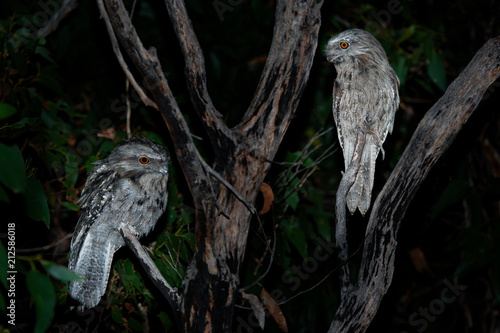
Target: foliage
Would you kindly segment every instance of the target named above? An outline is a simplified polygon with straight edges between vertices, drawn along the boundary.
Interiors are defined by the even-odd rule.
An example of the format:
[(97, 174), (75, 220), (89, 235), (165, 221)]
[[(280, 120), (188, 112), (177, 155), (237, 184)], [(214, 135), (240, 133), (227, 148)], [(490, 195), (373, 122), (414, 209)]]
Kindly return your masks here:
[[(78, 9), (63, 21), (59, 29), (45, 39), (33, 37), (45, 10), (36, 2), (6, 0), (0, 4), (0, 186), (0, 205), (6, 221), (16, 223), (16, 276), (17, 322), (32, 326), (37, 332), (67, 329), (142, 331), (145, 326), (175, 332), (167, 305), (127, 250), (118, 251), (106, 297), (97, 308), (67, 315), (67, 281), (78, 278), (66, 269), (69, 239), (78, 218), (78, 200), (88, 170), (126, 136), (124, 129), (126, 105), (124, 75), (118, 66), (94, 2), (82, 1)], [(425, 6), (411, 2), (326, 2), (323, 8), (323, 24), (316, 61), (297, 113), (266, 180), (275, 195), (271, 210), (253, 220), (241, 276), (242, 286), (249, 286), (270, 268), (266, 276), (245, 293), (259, 295), (264, 288), (278, 303), (292, 332), (326, 331), (338, 305), (337, 262), (333, 244), (335, 191), (343, 169), (342, 155), (336, 151), (336, 130), (322, 130), (332, 126), (331, 89), (335, 73), (321, 53), (329, 37), (349, 27), (368, 28), (381, 41), (401, 81), (402, 103), (392, 135), (385, 142), (386, 160), (378, 160), (374, 194), (378, 192), (400, 156), (420, 119), (488, 38), (499, 34), (500, 28), (492, 19), (494, 11), (481, 12), (478, 7), (499, 9), (497, 4), (475, 4), (461, 1), (448, 5), (428, 0)], [(373, 323), (372, 331), (415, 331), (420, 327), (409, 318), (441, 295), (444, 281), (458, 281), (468, 287), (458, 302), (450, 303), (428, 326), (429, 331), (451, 332), (464, 331), (466, 314), (474, 324), (493, 320), (500, 302), (499, 223), (499, 115), (495, 111), (499, 98), (494, 86), (455, 143), (431, 173), (410, 208), (400, 230), (398, 255), (393, 285)], [(245, 1), (222, 12), (214, 9), (214, 2), (188, 0), (188, 8), (205, 55), (210, 95), (228, 123), (233, 125), (245, 110), (257, 84), (271, 40), (274, 15), (274, 1)], [(194, 250), (193, 213), (187, 188), (174, 158), (170, 167), (169, 206), (152, 234), (142, 240), (167, 282), (179, 288)], [(179, 104), (195, 136), (203, 134), (199, 119), (193, 116), (183, 77), (182, 58), (161, 2), (139, 2), (133, 20), (146, 45), (155, 45)], [(131, 93), (133, 135), (146, 136), (170, 147), (168, 134), (159, 114), (143, 106), (135, 94)], [(366, 219), (355, 214), (348, 219), (352, 266), (356, 267), (363, 241)], [(233, 330), (257, 330), (250, 310), (237, 307)], [(265, 332), (280, 332), (278, 324), (268, 315)], [(0, 309), (5, 312), (8, 299), (0, 294)], [(7, 261), (7, 250), (0, 245), (0, 261)], [(416, 265), (414, 248), (426, 256)], [(7, 289), (6, 274), (1, 271), (2, 288)], [(250, 303), (238, 298), (237, 305), (250, 308)], [(202, 151), (208, 140), (198, 141)], [(256, 203), (260, 210), (264, 197)]]

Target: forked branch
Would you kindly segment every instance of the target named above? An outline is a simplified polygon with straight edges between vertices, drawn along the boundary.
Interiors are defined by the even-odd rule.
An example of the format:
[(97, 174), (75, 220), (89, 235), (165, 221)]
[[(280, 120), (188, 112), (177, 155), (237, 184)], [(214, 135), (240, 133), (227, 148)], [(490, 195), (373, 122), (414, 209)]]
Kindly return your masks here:
[(188, 84), (188, 88), (192, 102), (207, 132), (214, 147), (215, 153), (222, 153), (234, 139), (232, 134), (224, 122), (220, 113), (216, 110), (208, 93), (205, 63), (202, 51), (190, 20), (183, 0), (165, 0), (166, 6), (185, 59), (186, 66), (185, 73)]

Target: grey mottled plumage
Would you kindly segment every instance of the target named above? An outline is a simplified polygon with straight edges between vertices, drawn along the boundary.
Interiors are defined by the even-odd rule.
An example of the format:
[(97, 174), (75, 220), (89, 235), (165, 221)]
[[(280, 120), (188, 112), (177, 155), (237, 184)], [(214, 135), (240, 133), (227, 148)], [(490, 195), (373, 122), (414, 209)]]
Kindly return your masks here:
[(105, 292), (114, 253), (125, 244), (119, 230), (125, 224), (138, 236), (146, 234), (153, 228), (165, 209), (167, 204), (168, 154), (162, 146), (146, 138), (131, 138), (118, 145), (106, 159), (95, 162), (95, 167), (91, 170), (79, 201), (82, 211), (71, 242), (71, 254), (69, 262), (69, 268), (85, 279), (80, 281), (72, 281), (69, 286), (69, 295), (80, 303), (79, 310), (96, 306)]
[(357, 207), (364, 216), (370, 205), (376, 159), (388, 132), (392, 132), (394, 121), (395, 113), (399, 105), (399, 96), (398, 92), (399, 80), (389, 63), (385, 52), (380, 43), (368, 32), (358, 29), (352, 29), (345, 31), (330, 39), (325, 51), (328, 60), (334, 64), (337, 72), (337, 76), (333, 89), (333, 113), (337, 128), (339, 140), (344, 154), (345, 168), (347, 169), (352, 159), (357, 139), (358, 128), (365, 128), (368, 134), (361, 159), (360, 168), (355, 181), (347, 196), (347, 204), (349, 211), (353, 214)]

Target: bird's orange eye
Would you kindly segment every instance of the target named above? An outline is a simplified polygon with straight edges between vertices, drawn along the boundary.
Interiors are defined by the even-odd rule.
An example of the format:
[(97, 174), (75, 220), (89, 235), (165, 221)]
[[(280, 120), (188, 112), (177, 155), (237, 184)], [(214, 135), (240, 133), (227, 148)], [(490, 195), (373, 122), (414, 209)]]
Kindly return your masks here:
[(341, 43), (339, 44), (342, 49), (347, 49), (349, 47), (349, 43), (345, 41), (341, 41), (343, 42), (339, 42)]
[(149, 158), (145, 156), (141, 156), (139, 159), (139, 162), (142, 164), (148, 164), (149, 162)]

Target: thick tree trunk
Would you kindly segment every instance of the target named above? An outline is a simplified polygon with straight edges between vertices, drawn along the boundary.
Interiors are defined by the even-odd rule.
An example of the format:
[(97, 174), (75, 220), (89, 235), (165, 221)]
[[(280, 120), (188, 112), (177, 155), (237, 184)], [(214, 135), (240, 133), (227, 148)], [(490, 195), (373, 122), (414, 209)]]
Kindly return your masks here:
[[(307, 81), (317, 44), (317, 36), (320, 24), (320, 5), (310, 1), (299, 2), (293, 1), (280, 1), (277, 5), (273, 43), (255, 96), (241, 123), (230, 131), (233, 140), (216, 150), (215, 170), (231, 183), (247, 202), (253, 204), (263, 180), (270, 167), (269, 161), (273, 158), (284, 135)], [(184, 311), (186, 316), (187, 331), (192, 332), (210, 331), (217, 332), (231, 332), (234, 303), (238, 295), (240, 265), (243, 259), (252, 212), (223, 185), (215, 183), (216, 198), (211, 199), (197, 225), (197, 247), (196, 256), (185, 279)]]
[[(154, 49), (145, 50), (135, 31), (121, 0), (105, 0), (101, 13), (110, 23), (108, 30), (113, 41), (115, 36), (147, 84), (147, 88), (153, 97), (154, 103), (142, 94), (144, 102), (158, 109), (164, 118), (175, 147), (176, 153), (193, 197), (196, 210), (196, 254), (185, 275), (182, 304), (184, 331), (189, 332), (231, 332), (235, 299), (238, 295), (240, 265), (243, 259), (250, 222), (254, 210), (253, 205), (261, 184), (270, 167), (269, 160), (273, 159), (296, 109), (308, 79), (317, 45), (322, 1), (307, 0), (303, 1), (285, 0), (277, 1), (276, 20), (271, 48), (255, 96), (238, 126), (230, 130), (223, 122), (222, 118), (213, 105), (208, 94), (203, 55), (182, 0), (165, 0), (166, 5), (186, 61), (186, 76), (193, 104), (211, 141), (215, 158), (213, 168), (209, 167), (199, 155), (193, 143), (189, 129), (164, 77)], [(127, 66), (121, 62), (123, 70), (130, 76)], [(122, 57), (120, 51), (115, 48), (118, 58)], [(138, 89), (136, 82), (131, 82)]]

